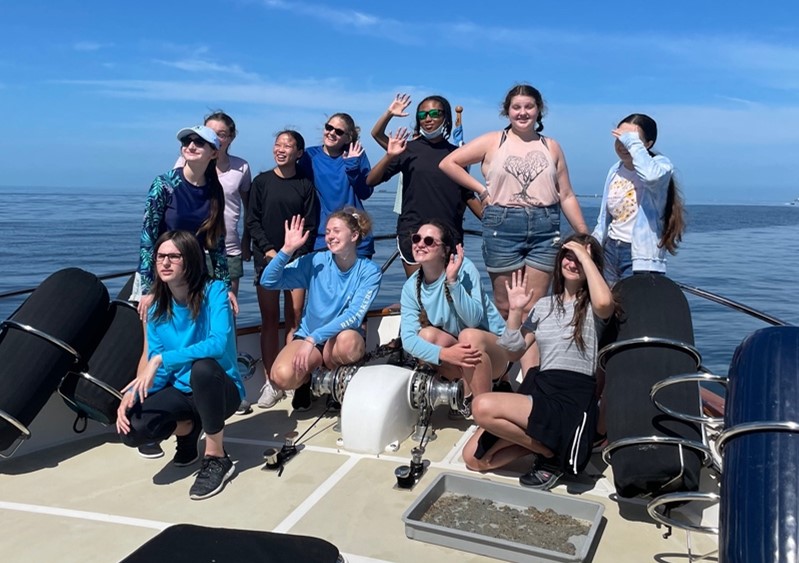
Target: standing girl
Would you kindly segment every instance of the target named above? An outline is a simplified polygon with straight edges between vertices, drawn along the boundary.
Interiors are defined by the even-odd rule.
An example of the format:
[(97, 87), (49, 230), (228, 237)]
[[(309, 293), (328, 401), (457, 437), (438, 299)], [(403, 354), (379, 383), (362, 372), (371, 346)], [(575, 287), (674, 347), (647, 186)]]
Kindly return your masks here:
[(237, 367), (235, 333), (227, 289), (222, 281), (208, 279), (202, 250), (193, 234), (185, 231), (168, 231), (160, 236), (153, 247), (157, 274), (152, 287), (153, 305), (148, 309), (146, 362), (140, 364), (137, 376), (123, 391), (124, 395), (118, 410), (116, 426), (125, 444), (134, 447), (149, 443), (159, 443), (174, 434), (177, 438), (177, 447), (172, 463), (178, 466), (187, 466), (199, 460), (198, 442), (203, 431), (206, 435), (205, 454), (201, 468), (190, 490), (190, 497), (196, 501), (219, 493), (236, 470), (223, 445), (224, 421), (235, 412), (244, 396), (244, 387)]
[[(284, 396), (284, 392), (274, 387), (270, 378), (273, 363), (279, 351), (278, 330), (280, 316), (279, 305), (280, 290), (267, 289), (258, 284), (261, 275), (269, 262), (277, 256), (278, 250), (284, 246), (284, 222), (297, 215), (303, 217), (305, 227), (311, 232), (316, 232), (319, 211), (314, 187), (310, 180), (297, 171), (296, 163), (303, 154), (305, 147), (304, 139), (297, 131), (285, 130), (276, 135), (273, 153), (277, 165), (274, 169), (260, 174), (254, 180), (247, 217), (247, 225), (251, 237), (256, 274), (257, 295), (261, 316), (261, 350), (265, 381), (258, 403), (260, 408), (271, 408)], [(291, 342), (301, 314), (305, 298), (305, 288), (296, 288), (283, 291), (284, 309), (285, 343)], [(312, 250), (315, 237), (310, 237), (297, 251), (298, 255), (304, 255)]]
[(307, 301), (299, 326), (290, 342), (279, 352), (270, 374), (275, 387), (282, 390), (295, 389), (292, 405), (295, 410), (307, 410), (311, 403), (310, 373), (322, 365), (330, 369), (359, 361), (365, 353), (364, 335), (361, 325), (378, 292), (381, 279), (380, 269), (370, 259), (358, 257), (356, 251), (360, 243), (371, 230), (371, 220), (364, 211), (349, 207), (332, 213), (326, 220), (325, 235), (327, 251), (307, 254), (288, 264), (292, 255), (306, 244), (310, 234), (304, 227), (304, 220), (298, 215), (285, 222), (285, 233), (283, 246), (266, 268), (261, 278), (261, 285), (267, 289), (284, 289), (307, 288)]
[(234, 314), (238, 312), (236, 298), (231, 285), (225, 248), (224, 193), (217, 174), (216, 161), (221, 143), (215, 132), (205, 125), (181, 129), (176, 136), (181, 144), (181, 155), (186, 164), (157, 177), (153, 182), (147, 197), (140, 241), (139, 266), (131, 299), (139, 301), (138, 309), (140, 317), (144, 322), (153, 299), (150, 292), (154, 276), (155, 242), (163, 232), (173, 230), (185, 230), (194, 234), (203, 249), (208, 251), (212, 265), (212, 278), (223, 280), (228, 290)]
[(545, 489), (551, 488), (565, 469), (575, 473), (583, 468), (590, 455), (596, 416), (596, 387), (597, 343), (602, 329), (614, 311), (614, 302), (609, 288), (602, 277), (603, 261), (601, 247), (591, 235), (579, 234), (569, 237), (558, 252), (551, 296), (540, 298), (522, 327), (522, 317), (534, 298), (521, 272), (514, 273), (507, 288), (510, 308), (506, 331), (498, 341), (499, 345), (517, 353), (537, 342), (540, 350), (540, 367), (529, 370), (518, 393), (489, 393), (476, 398), (472, 406), (473, 417), (480, 428), (463, 449), (464, 462), (471, 470), (484, 471), (504, 466), (515, 459), (533, 452), (537, 454), (532, 470), (520, 478), (521, 485)]
[(673, 177), (673, 164), (664, 156), (654, 154), (651, 149), (657, 138), (657, 123), (645, 114), (633, 114), (624, 118), (611, 133), (615, 137), (614, 148), (620, 160), (611, 167), (605, 183), (601, 208), (594, 234), (603, 246), (605, 258), (605, 279), (610, 285), (637, 272), (651, 272), (666, 273), (666, 251), (675, 254), (684, 229), (683, 202)]
[[(453, 126), (451, 106), (445, 98), (436, 95), (425, 98), (417, 107), (413, 139), (408, 142), (408, 135), (403, 127), (387, 139), (387, 153), (372, 169), (367, 178), (367, 184), (371, 186), (385, 182), (398, 173), (402, 173), (402, 205), (396, 228), (398, 248), (407, 277), (420, 266), (414, 261), (410, 238), (423, 224), (432, 219), (437, 219), (447, 226), (455, 235), (457, 244), (463, 243), (463, 220), (466, 204), (473, 205), (478, 218), (482, 212), (479, 202), (471, 191), (461, 186), (441, 171), (439, 165), (443, 159), (458, 148), (448, 141)], [(398, 97), (378, 123), (383, 125), (383, 132), (390, 118), (396, 114), (392, 109), (400, 98)]]
[[(326, 247), (325, 231), (328, 217), (334, 212), (352, 206), (356, 211), (363, 210), (363, 200), (367, 199), (373, 194), (373, 188), (367, 185), (366, 179), (371, 167), (368, 159), (359, 140), (359, 129), (350, 115), (346, 113), (336, 113), (325, 122), (322, 145), (307, 148), (298, 164), (305, 176), (310, 178), (316, 189), (320, 207), (320, 215), (314, 248), (317, 251)], [(358, 245), (358, 256), (370, 258), (374, 253), (374, 241), (370, 235), (365, 235)]]
[[(441, 162), (440, 167), (450, 177), (461, 185), (475, 192), (484, 205), (482, 220), (483, 232), (483, 258), (492, 281), (495, 302), (502, 316), (506, 318), (509, 310), (506, 286), (513, 272), (524, 268), (529, 288), (537, 298), (546, 294), (549, 287), (557, 253), (560, 246), (560, 215), (561, 209), (574, 230), (581, 233), (588, 232), (578, 201), (573, 192), (563, 151), (555, 140), (541, 135), (545, 107), (540, 91), (523, 83), (512, 88), (505, 97), (501, 114), (509, 119), (510, 125), (503, 130), (482, 135), (453, 152)], [(486, 182), (485, 187), (465, 170), (465, 166), (481, 162), (481, 170)]]
[(438, 366), (439, 374), (448, 379), (464, 379), (473, 397), (491, 390), (492, 380), (502, 376), (507, 366), (508, 356), (506, 351), (497, 345), (497, 338), (504, 332), (505, 324), (494, 305), (482, 290), (479, 273), (473, 263), (464, 256), (463, 246), (455, 243), (449, 227), (441, 222), (433, 220), (423, 225), (410, 237), (414, 261), (420, 265), (420, 269), (405, 282), (401, 296), (401, 338), (404, 349), (413, 356), (427, 363)]

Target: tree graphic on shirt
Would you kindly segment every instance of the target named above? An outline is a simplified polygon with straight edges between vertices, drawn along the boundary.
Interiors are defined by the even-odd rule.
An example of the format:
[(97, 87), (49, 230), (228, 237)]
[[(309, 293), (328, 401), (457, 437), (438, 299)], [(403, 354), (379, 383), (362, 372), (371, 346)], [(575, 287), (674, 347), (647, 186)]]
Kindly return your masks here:
[(528, 188), (537, 177), (542, 172), (548, 167), (549, 163), (545, 155), (540, 151), (531, 151), (523, 157), (513, 156), (507, 157), (503, 166), (503, 169), (512, 176), (517, 179), (521, 187), (521, 191), (513, 195), (513, 199), (520, 199), (525, 201), (529, 201), (533, 198), (527, 193)]

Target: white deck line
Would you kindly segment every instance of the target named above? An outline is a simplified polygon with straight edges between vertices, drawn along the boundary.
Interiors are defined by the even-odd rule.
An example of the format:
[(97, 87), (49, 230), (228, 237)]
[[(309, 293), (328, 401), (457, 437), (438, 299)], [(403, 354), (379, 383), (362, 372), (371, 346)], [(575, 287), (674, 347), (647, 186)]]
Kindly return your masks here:
[(321, 484), (290, 514), (273, 529), (274, 532), (286, 533), (325, 495), (343, 478), (353, 469), (360, 459), (357, 457), (351, 457), (327, 479)]
[(171, 523), (100, 513), (29, 504), (0, 501), (0, 510), (8, 510), (57, 516), (79, 519), (147, 528), (161, 531), (172, 525)]

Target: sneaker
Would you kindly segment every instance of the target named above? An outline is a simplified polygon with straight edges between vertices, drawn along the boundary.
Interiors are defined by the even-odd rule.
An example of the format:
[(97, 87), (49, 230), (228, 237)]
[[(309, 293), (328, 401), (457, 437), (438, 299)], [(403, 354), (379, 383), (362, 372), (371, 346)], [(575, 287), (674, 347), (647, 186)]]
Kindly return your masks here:
[(261, 390), (261, 394), (258, 400), (257, 404), (259, 408), (267, 409), (275, 406), (279, 401), (285, 397), (285, 391), (275, 388), (271, 381), (267, 378), (265, 383)]
[(141, 457), (149, 459), (156, 459), (164, 456), (164, 452), (159, 443), (153, 442), (154, 443), (149, 443), (138, 446), (138, 452)]
[(235, 473), (235, 466), (229, 456), (225, 455), (224, 457), (205, 456), (202, 461), (202, 466), (190, 490), (190, 498), (193, 500), (200, 500), (208, 498), (220, 492), (224, 488), (225, 484)]
[(537, 456), (530, 471), (518, 478), (521, 485), (529, 488), (547, 491), (554, 487), (559, 479), (564, 473), (553, 466), (548, 466), (543, 458)]
[(312, 401), (312, 395), (310, 381), (303, 384), (295, 390), (292, 400), (292, 407), (294, 411), (302, 412), (310, 410)]
[(202, 432), (202, 428), (198, 421), (195, 420), (192, 430), (189, 434), (177, 437), (177, 443), (176, 452), (172, 460), (173, 465), (180, 467), (187, 466), (193, 464), (200, 459), (199, 446), (199, 442)]
[(238, 408), (235, 413), (237, 415), (245, 415), (249, 414), (253, 412), (251, 405), (245, 398), (241, 402)]
[(511, 384), (508, 380), (502, 379), (494, 382), (492, 391), (497, 392), (501, 392), (512, 393), (514, 392), (513, 388)]
[(328, 394), (326, 400), (326, 409), (329, 411), (341, 411), (341, 404), (333, 398), (332, 394)]

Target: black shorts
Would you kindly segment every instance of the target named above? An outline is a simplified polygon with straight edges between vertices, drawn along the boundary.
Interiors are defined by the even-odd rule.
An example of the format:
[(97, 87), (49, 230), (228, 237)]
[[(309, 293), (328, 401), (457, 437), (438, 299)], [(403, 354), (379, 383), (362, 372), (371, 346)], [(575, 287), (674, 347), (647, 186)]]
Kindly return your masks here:
[[(325, 347), (325, 342), (321, 342), (323, 343), (316, 343), (314, 346), (319, 350), (320, 354), (323, 353), (324, 345)], [(299, 340), (306, 340), (304, 339), (308, 337), (294, 336), (293, 339), (294, 341)]]

